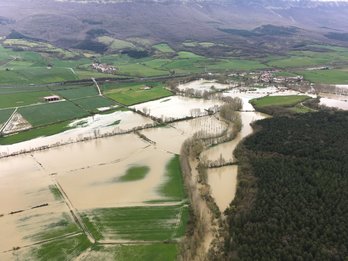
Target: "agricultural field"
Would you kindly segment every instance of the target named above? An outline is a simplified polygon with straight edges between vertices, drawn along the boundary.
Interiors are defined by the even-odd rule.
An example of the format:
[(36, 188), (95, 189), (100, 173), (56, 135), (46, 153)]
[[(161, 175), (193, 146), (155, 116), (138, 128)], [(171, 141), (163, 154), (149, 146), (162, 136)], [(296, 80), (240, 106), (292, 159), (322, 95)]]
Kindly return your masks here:
[(328, 70), (323, 70), (303, 71), (299, 71), (298, 74), (303, 75), (306, 80), (316, 83), (329, 84), (347, 84), (348, 82), (348, 72), (344, 70), (332, 69)]
[(104, 97), (98, 96), (93, 96), (95, 97), (90, 97), (79, 99), (72, 100), (72, 103), (76, 104), (79, 107), (89, 112), (96, 113), (100, 111), (97, 109), (104, 108), (110, 108), (116, 106), (116, 103), (112, 100)]
[(14, 111), (14, 109), (1, 109), (0, 112), (0, 128), (1, 130), (1, 126), (7, 121)]
[(132, 105), (147, 101), (154, 100), (165, 97), (171, 96), (173, 94), (168, 90), (166, 89), (164, 85), (158, 82), (146, 82), (142, 83), (131, 83), (115, 84), (105, 83), (102, 87), (106, 96), (122, 104), (127, 105)]
[(158, 44), (153, 46), (151, 46), (155, 49), (163, 53), (175, 53), (175, 52), (169, 45), (165, 43), (160, 43), (162, 44)]
[(52, 95), (53, 93), (49, 92), (49, 90), (45, 91), (36, 91), (17, 93), (5, 94), (1, 94), (0, 99), (0, 108), (5, 108), (16, 107), (34, 104), (39, 103), (43, 103), (44, 101), (43, 97)]
[(51, 87), (51, 90), (56, 94), (66, 99), (76, 99), (99, 95), (97, 89), (93, 83), (93, 85), (89, 85), (83, 86), (84, 85), (69, 86), (65, 86)]
[(188, 219), (188, 208), (185, 206), (153, 206), (149, 207), (146, 206), (142, 207), (113, 208), (103, 209), (97, 209), (83, 213), (82, 216), (89, 229), (97, 240), (114, 241), (123, 241), (131, 243), (131, 241), (168, 241), (177, 239), (184, 236), (185, 229), (185, 225)]
[(326, 66), (338, 64), (345, 64), (347, 60), (348, 56), (348, 48), (329, 47), (325, 47), (324, 51), (319, 52), (309, 51), (294, 51), (289, 53), (287, 57), (275, 57), (271, 58), (266, 62), (269, 66), (273, 67), (282, 68), (287, 68), (296, 67), (301, 68), (319, 66)]
[(162, 261), (164, 260), (173, 261), (177, 259), (178, 248), (176, 244), (168, 243), (157, 244), (131, 245), (105, 246), (99, 246), (94, 249), (87, 254), (84, 260), (87, 261), (92, 261), (104, 258), (104, 260), (132, 261), (140, 261), (138, 260), (147, 261)]
[(107, 36), (100, 36), (102, 37), (98, 37), (98, 41), (102, 43), (107, 45), (109, 51), (116, 51), (129, 48), (132, 49), (136, 49), (136, 47), (133, 43), (126, 41), (114, 38)]
[(52, 124), (46, 126), (34, 128), (7, 136), (0, 137), (0, 145), (9, 145), (18, 143), (34, 139), (40, 137), (45, 137), (57, 134), (67, 130), (71, 129), (71, 127), (69, 127), (69, 121), (65, 122), (63, 122)]
[(252, 100), (251, 102), (254, 106), (258, 107), (277, 106), (292, 106), (304, 101), (310, 97), (303, 95), (291, 95), (289, 96), (269, 96), (256, 99)]
[(46, 104), (24, 107), (19, 108), (18, 112), (27, 120), (28, 120), (31, 125), (35, 127), (46, 125), (57, 122), (70, 120), (87, 116), (89, 113), (68, 101), (62, 101), (58, 102)]

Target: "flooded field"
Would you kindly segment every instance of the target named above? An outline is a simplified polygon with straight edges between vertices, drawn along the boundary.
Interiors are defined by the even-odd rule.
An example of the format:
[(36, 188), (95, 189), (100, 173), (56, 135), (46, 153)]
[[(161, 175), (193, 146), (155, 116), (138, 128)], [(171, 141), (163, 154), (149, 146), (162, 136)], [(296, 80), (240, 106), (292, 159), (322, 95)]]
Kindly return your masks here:
[(159, 100), (148, 102), (133, 106), (134, 109), (148, 112), (148, 114), (159, 119), (166, 121), (185, 118), (187, 117), (208, 115), (207, 110), (217, 105), (221, 105), (223, 102), (209, 100), (197, 99), (179, 96), (173, 96), (168, 98), (164, 98)]
[(206, 133), (208, 135), (216, 135), (221, 133), (228, 127), (224, 122), (220, 121), (214, 116), (206, 116), (198, 118), (195, 119), (182, 121), (173, 123), (161, 128), (152, 128), (141, 131), (141, 133), (151, 140), (155, 142), (157, 147), (161, 149), (172, 153), (179, 154), (181, 147), (182, 143), (187, 139), (193, 136), (195, 133), (200, 132)]
[[(320, 93), (319, 96), (323, 98), (320, 99), (320, 105), (324, 105), (328, 107), (332, 107), (344, 110), (348, 110), (348, 96), (344, 95), (331, 94), (327, 93)], [(346, 85), (343, 86), (347, 89), (348, 89), (348, 86)]]
[(44, 146), (51, 146), (55, 144), (62, 144), (70, 142), (74, 142), (82, 139), (110, 133), (120, 133), (131, 130), (134, 128), (143, 126), (154, 123), (151, 119), (142, 116), (131, 111), (119, 111), (109, 114), (99, 114), (89, 117), (77, 120), (69, 125), (74, 128), (55, 135), (45, 137), (41, 137), (27, 141), (5, 146), (0, 145), (0, 153), (13, 153), (25, 150), (30, 150)]
[(214, 161), (218, 160), (221, 156), (227, 162), (234, 160), (233, 152), (238, 144), (248, 135), (252, 134), (253, 130), (250, 124), (255, 121), (263, 119), (269, 116), (263, 113), (255, 112), (240, 112), (242, 123), (242, 128), (240, 132), (239, 132), (234, 140), (214, 146), (204, 151), (201, 155), (201, 159), (204, 158)]
[[(62, 239), (73, 242), (69, 247), (74, 248), (82, 242), (87, 246), (95, 241), (101, 244), (128, 244), (149, 242), (162, 243), (169, 240), (175, 241), (184, 235), (188, 212), (178, 156), (183, 142), (198, 132), (202, 133), (206, 136), (222, 134), (228, 128), (227, 124), (219, 119), (218, 115), (209, 115), (207, 110), (223, 103), (216, 100), (206, 100), (175, 96), (133, 106), (134, 108), (164, 121), (194, 116), (198, 118), (170, 123), (165, 126), (145, 129), (126, 134), (80, 142), (75, 141), (108, 133), (120, 133), (155, 123), (151, 119), (130, 111), (119, 111), (109, 114), (103, 114), (74, 121), (69, 125), (74, 128), (62, 133), (12, 145), (0, 146), (0, 153), (11, 153), (59, 143), (71, 143), (66, 145), (13, 157), (0, 159), (0, 192), (2, 203), (0, 207), (0, 232), (3, 236), (0, 240), (0, 260), (13, 260), (15, 254), (21, 254), (22, 260), (30, 260), (34, 248), (39, 250), (50, 242), (54, 244)], [(240, 114), (243, 127), (234, 140), (211, 147), (201, 154), (201, 160), (217, 161), (222, 159), (226, 162), (236, 164), (233, 154), (238, 144), (254, 131), (250, 125), (254, 121), (269, 117), (264, 114), (255, 112), (249, 100), (268, 95), (298, 95), (293, 91), (281, 91), (273, 86), (266, 88), (236, 88), (223, 93), (227, 96), (238, 97), (243, 100), (243, 110)], [(230, 165), (219, 168), (209, 168), (208, 173), (208, 183), (211, 188), (211, 193), (222, 213), (234, 198), (237, 186), (238, 165)], [(215, 89), (229, 87), (212, 81), (201, 80), (182, 85), (183, 89), (211, 90), (213, 84)], [(87, 249), (83, 248), (78, 251), (72, 249), (74, 258)], [(213, 236), (211, 230), (205, 243), (208, 247)], [(347, 103), (348, 101), (335, 99), (335, 102)], [(193, 175), (198, 171), (192, 169)]]
[(189, 82), (184, 84), (180, 84), (177, 88), (182, 91), (188, 90), (191, 89), (198, 92), (202, 93), (206, 91), (207, 92), (211, 92), (217, 90), (225, 90), (232, 87), (232, 85), (217, 83), (216, 80), (210, 80), (200, 79), (200, 80)]

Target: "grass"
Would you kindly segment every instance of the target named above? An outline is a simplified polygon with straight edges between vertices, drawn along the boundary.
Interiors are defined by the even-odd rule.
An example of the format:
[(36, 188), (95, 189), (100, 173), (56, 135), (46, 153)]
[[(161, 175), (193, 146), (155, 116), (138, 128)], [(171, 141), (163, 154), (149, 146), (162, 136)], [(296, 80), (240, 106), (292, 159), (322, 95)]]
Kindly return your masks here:
[(306, 80), (317, 83), (330, 84), (348, 84), (348, 74), (346, 71), (333, 69), (331, 70), (324, 70), (304, 71), (298, 72), (298, 74), (303, 75)]
[(53, 67), (52, 69), (48, 69), (44, 66), (40, 67), (31, 67), (26, 65), (24, 66), (17, 66), (15, 61), (14, 64), (9, 66), (11, 71), (0, 70), (0, 84), (32, 84), (30, 83), (40, 84), (56, 82), (61, 82), (71, 80), (77, 80), (78, 78), (70, 69), (66, 68), (59, 68)]
[(160, 44), (158, 44), (153, 46), (151, 46), (155, 49), (161, 52), (166, 53), (173, 53), (175, 52), (168, 44), (162, 43)]
[(188, 211), (187, 207), (179, 206), (152, 206), (150, 207), (138, 207), (118, 208), (96, 209), (83, 213), (83, 219), (89, 227), (93, 226), (95, 228), (90, 230), (92, 233), (98, 231), (97, 237), (100, 237), (101, 234), (103, 238), (122, 240), (139, 240), (143, 241), (164, 240), (168, 240), (183, 236), (183, 231), (186, 229), (179, 228), (181, 223), (185, 226), (184, 221), (181, 221), (182, 212)]
[(166, 197), (172, 199), (181, 200), (186, 197), (185, 196), (182, 173), (181, 174), (181, 169), (179, 157), (178, 155), (175, 155), (168, 163), (166, 167), (166, 171), (165, 176), (166, 180), (164, 184), (162, 184), (158, 190), (160, 194)]
[(70, 129), (70, 127), (68, 127), (69, 122), (65, 121), (60, 123), (53, 124), (46, 126), (32, 129), (17, 133), (9, 136), (1, 137), (0, 138), (0, 145), (8, 145), (17, 143), (29, 140), (40, 137), (46, 136), (50, 136), (64, 131)]
[(305, 113), (314, 112), (314, 110), (301, 104), (297, 104), (297, 105), (291, 108), (291, 112), (292, 111), (296, 113)]
[(70, 120), (83, 117), (89, 115), (87, 112), (78, 107), (72, 103), (68, 101), (59, 102), (37, 105), (33, 106), (23, 107), (19, 109), (19, 113), (35, 127), (40, 126), (46, 125), (57, 122)]
[(104, 85), (103, 88), (110, 89), (105, 92), (105, 96), (106, 96), (122, 104), (127, 105), (131, 105), (161, 98), (170, 96), (173, 94), (169, 90), (165, 89), (163, 85), (159, 83), (149, 83), (148, 85), (153, 87), (149, 90), (144, 90), (148, 83), (131, 83), (133, 84), (120, 85), (116, 85), (112, 86)]
[(124, 175), (117, 179), (118, 182), (129, 182), (136, 181), (144, 179), (149, 172), (150, 170), (150, 168), (146, 166), (133, 166), (128, 169)]
[(267, 66), (257, 61), (245, 60), (233, 59), (229, 59), (231, 60), (221, 60), (217, 62), (213, 62), (208, 65), (206, 69), (216, 71), (227, 70), (248, 71), (260, 69), (267, 68)]
[(85, 260), (88, 261), (96, 260), (97, 257), (104, 261), (103, 256), (113, 260), (122, 261), (173, 261), (177, 260), (178, 250), (178, 246), (175, 244), (164, 244), (156, 243), (158, 244), (134, 245), (121, 245), (109, 247), (104, 247), (102, 246), (95, 251), (92, 250)]
[(98, 112), (98, 108), (115, 106), (116, 104), (115, 102), (110, 99), (100, 96), (94, 96), (96, 97), (91, 97), (74, 100), (72, 102), (82, 108), (87, 111), (94, 112)]
[(44, 101), (43, 97), (52, 95), (54, 93), (52, 93), (48, 91), (33, 91), (31, 92), (24, 92), (18, 93), (4, 94), (0, 95), (0, 108), (4, 108), (13, 107), (23, 106), (37, 103), (42, 102)]
[(268, 96), (251, 100), (250, 103), (257, 108), (260, 108), (272, 106), (281, 106), (290, 107), (300, 103), (308, 99), (310, 97), (303, 95), (290, 95), (288, 96)]
[(7, 121), (14, 111), (14, 109), (2, 109), (4, 110), (0, 110), (0, 129), (2, 125), (3, 124)]
[(149, 77), (160, 76), (164, 76), (169, 74), (169, 72), (161, 69), (152, 68), (145, 65), (147, 64), (137, 63), (131, 63), (133, 64), (120, 65), (119, 68), (118, 74), (130, 76), (141, 77)]
[(94, 96), (99, 95), (95, 86), (85, 86), (83, 87), (71, 88), (56, 90), (55, 91), (57, 94), (66, 99), (75, 99), (82, 98), (90, 96)]
[(86, 250), (91, 246), (91, 244), (85, 235), (79, 235), (70, 238), (66, 238), (59, 240), (55, 240), (55, 241), (40, 245), (39, 247), (35, 248), (31, 251), (31, 256), (34, 257), (34, 260), (47, 261), (45, 260), (57, 261), (61, 261), (72, 260)]
[(126, 41), (118, 39), (113, 38), (108, 36), (100, 36), (102, 37), (98, 37), (98, 41), (105, 44), (109, 46), (109, 50), (115, 51), (130, 48), (135, 49), (136, 47), (133, 43)]

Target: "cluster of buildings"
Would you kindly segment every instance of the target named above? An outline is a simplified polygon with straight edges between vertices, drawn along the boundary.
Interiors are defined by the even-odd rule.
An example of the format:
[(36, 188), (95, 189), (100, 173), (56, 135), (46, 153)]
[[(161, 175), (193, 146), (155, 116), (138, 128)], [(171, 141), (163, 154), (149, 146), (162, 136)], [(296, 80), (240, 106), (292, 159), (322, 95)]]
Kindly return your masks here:
[(294, 76), (274, 76), (272, 72), (266, 71), (268, 72), (262, 72), (258, 78), (260, 82), (267, 83), (291, 83), (302, 82), (303, 80), (303, 76), (298, 76), (300, 75)]
[(105, 64), (99, 63), (93, 63), (92, 66), (93, 69), (99, 72), (103, 73), (114, 74), (117, 70), (117, 68), (113, 66)]

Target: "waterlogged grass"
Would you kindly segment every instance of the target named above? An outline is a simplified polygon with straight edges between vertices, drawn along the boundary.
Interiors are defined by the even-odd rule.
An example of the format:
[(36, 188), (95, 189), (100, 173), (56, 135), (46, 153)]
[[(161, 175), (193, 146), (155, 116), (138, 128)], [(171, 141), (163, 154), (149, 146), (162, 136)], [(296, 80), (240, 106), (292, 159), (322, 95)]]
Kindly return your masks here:
[(105, 98), (106, 97), (96, 96), (94, 97), (90, 97), (81, 99), (73, 100), (72, 102), (85, 110), (92, 112), (98, 112), (98, 108), (115, 106), (116, 104), (113, 100)]
[(60, 191), (57, 187), (56, 185), (50, 185), (49, 188), (50, 192), (51, 192), (55, 199), (55, 200), (59, 201), (63, 199), (63, 196)]
[[(105, 247), (101, 246), (97, 249), (90, 252), (84, 260), (87, 261), (95, 261), (97, 257), (105, 261), (108, 257), (110, 260), (125, 261), (173, 261), (177, 260), (178, 248), (177, 244), (163, 244), (157, 243), (159, 244), (135, 245), (121, 245), (110, 247)], [(103, 259), (104, 255), (106, 259)]]
[(67, 121), (63, 122), (49, 125), (48, 126), (40, 127), (28, 130), (8, 136), (2, 137), (0, 137), (0, 145), (8, 145), (17, 143), (29, 140), (40, 137), (51, 136), (69, 129), (71, 128), (67, 125), (70, 123)]
[[(45, 244), (40, 245), (39, 247), (35, 248), (31, 251), (31, 255), (34, 260), (47, 261), (45, 260), (60, 261), (72, 260), (86, 250), (91, 246), (91, 244), (85, 235), (81, 234), (74, 237), (68, 238), (64, 238), (60, 240), (56, 240)], [(27, 260), (31, 260), (30, 258)]]
[[(145, 83), (132, 83), (134, 84), (108, 86), (108, 85), (102, 87), (110, 90), (105, 92), (105, 96), (106, 96), (122, 104), (127, 105), (131, 105), (161, 98), (170, 96), (173, 94), (162, 85), (163, 84), (157, 83), (149, 83), (148, 85)], [(151, 86), (151, 89), (146, 90), (145, 87), (147, 86)]]
[(304, 95), (291, 95), (287, 96), (268, 96), (251, 100), (251, 104), (257, 108), (260, 108), (272, 106), (281, 106), (290, 107), (309, 99), (309, 97)]
[(182, 237), (185, 230), (187, 218), (184, 213), (187, 209), (187, 207), (181, 206), (154, 206), (149, 207), (138, 207), (118, 208), (96, 209), (83, 213), (83, 218), (86, 224), (89, 224), (90, 230), (96, 238), (105, 238), (119, 240), (139, 240), (143, 241), (166, 240)]
[(182, 200), (185, 196), (184, 186), (183, 179), (181, 171), (180, 162), (180, 160), (178, 155), (176, 155), (169, 161), (166, 167), (165, 179), (166, 179), (165, 183), (158, 189), (159, 193), (167, 198), (178, 200)]
[(33, 106), (19, 108), (19, 112), (23, 117), (29, 121), (33, 127), (46, 125), (57, 122), (70, 120), (83, 117), (90, 114), (78, 107), (74, 104), (68, 101), (61, 101), (63, 102), (58, 102)]
[(141, 180), (145, 178), (148, 173), (149, 173), (150, 169), (148, 166), (133, 166), (128, 169), (124, 175), (120, 177), (117, 181), (120, 182), (129, 182)]

